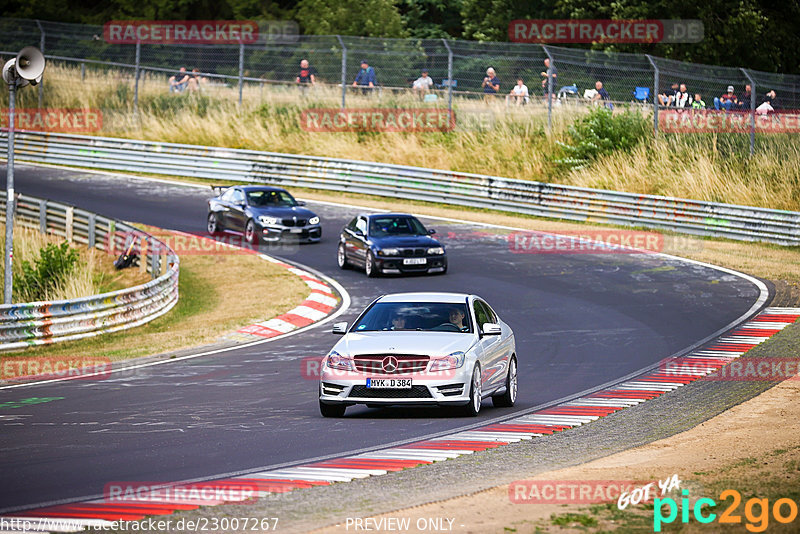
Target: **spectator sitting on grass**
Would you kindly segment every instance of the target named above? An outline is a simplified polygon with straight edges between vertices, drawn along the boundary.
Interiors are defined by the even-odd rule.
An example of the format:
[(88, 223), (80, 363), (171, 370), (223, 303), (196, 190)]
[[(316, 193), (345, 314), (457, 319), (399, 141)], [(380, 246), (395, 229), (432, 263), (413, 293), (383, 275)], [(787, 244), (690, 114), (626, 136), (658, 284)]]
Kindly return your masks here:
[(706, 109), (706, 105), (704, 101), (702, 99), (700, 94), (696, 93), (694, 96), (694, 100), (691, 105), (692, 109)]
[(611, 102), (610, 96), (604, 87), (602, 81), (596, 81), (595, 87), (596, 93), (592, 99), (593, 104), (597, 105), (602, 102), (604, 105), (610, 109), (613, 109), (613, 105)]
[(366, 94), (370, 90), (376, 86), (377, 82), (375, 71), (368, 63), (367, 60), (362, 60), (360, 70), (355, 79), (352, 85), (355, 87), (360, 86), (362, 89), (362, 93)]
[(170, 92), (182, 92), (187, 86), (190, 78), (187, 72), (185, 67), (181, 67), (176, 75), (174, 75), (169, 78)]
[(483, 91), (485, 95), (485, 99), (487, 102), (490, 96), (497, 94), (500, 88), (500, 82), (496, 75), (495, 70), (491, 67), (489, 67), (486, 72), (486, 76), (484, 78), (482, 83)]
[(199, 69), (194, 68), (189, 75), (189, 78), (187, 82), (187, 89), (191, 92), (195, 92), (199, 90), (201, 83), (206, 83), (206, 78), (200, 75)]
[(764, 101), (760, 104), (756, 110), (757, 113), (762, 114), (766, 114), (774, 112), (778, 109), (778, 104), (775, 90), (771, 90), (767, 93), (766, 93)]
[(745, 88), (745, 92), (741, 99), (737, 104), (737, 107), (742, 111), (750, 111), (752, 99), (751, 90), (751, 84), (746, 84)]
[(683, 108), (688, 107), (690, 98), (685, 84), (680, 84), (679, 90), (675, 94), (674, 106), (677, 108)]
[(667, 90), (659, 94), (657, 98), (660, 105), (664, 107), (668, 107), (672, 105), (679, 90), (679, 86), (678, 83), (673, 83), (670, 90)]
[(529, 91), (522, 78), (521, 77), (517, 79), (517, 83), (512, 89), (509, 94), (511, 99), (516, 101), (516, 105), (521, 105), (526, 104), (529, 100)]
[(421, 72), (421, 76), (414, 81), (412, 85), (412, 88), (415, 93), (422, 95), (428, 92), (432, 88), (434, 83), (432, 78), (428, 74), (428, 70), (424, 68)]
[(720, 96), (719, 98), (715, 97), (714, 102), (715, 109), (719, 110), (724, 108), (726, 111), (730, 111), (733, 106), (737, 104), (738, 100), (734, 93), (734, 88), (732, 85), (727, 87), (727, 92)]

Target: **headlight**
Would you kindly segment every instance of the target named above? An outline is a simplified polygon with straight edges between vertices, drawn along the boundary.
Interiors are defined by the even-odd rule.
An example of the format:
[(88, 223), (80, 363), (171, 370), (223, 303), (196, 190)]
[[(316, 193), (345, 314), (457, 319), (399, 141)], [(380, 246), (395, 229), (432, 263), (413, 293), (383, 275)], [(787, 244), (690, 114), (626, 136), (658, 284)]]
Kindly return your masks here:
[(321, 219), (317, 216), (313, 216), (315, 217), (310, 218), (308, 222), (310, 225), (314, 225), (319, 224), (320, 220)]
[(444, 254), (444, 248), (442, 247), (433, 247), (427, 249), (427, 254), (430, 255), (440, 255)]
[(399, 255), (399, 250), (396, 248), (385, 248), (387, 249), (382, 249), (377, 251), (378, 255), (381, 256), (395, 256)]
[(352, 359), (348, 356), (344, 356), (340, 354), (335, 351), (331, 351), (328, 355), (326, 359), (326, 366), (332, 369), (346, 370), (350, 371), (355, 370)]
[(454, 352), (442, 358), (433, 359), (430, 367), (430, 371), (439, 371), (459, 368), (464, 365), (465, 357), (465, 353), (460, 351)]
[(259, 215), (258, 220), (262, 225), (273, 225), (278, 223), (279, 219), (274, 217), (264, 216), (260, 216)]

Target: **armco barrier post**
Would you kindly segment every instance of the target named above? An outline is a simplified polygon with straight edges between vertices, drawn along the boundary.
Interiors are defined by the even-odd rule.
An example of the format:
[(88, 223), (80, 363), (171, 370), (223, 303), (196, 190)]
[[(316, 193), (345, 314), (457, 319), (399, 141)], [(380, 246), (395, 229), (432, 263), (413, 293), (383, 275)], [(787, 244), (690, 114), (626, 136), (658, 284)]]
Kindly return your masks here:
[(341, 78), (342, 91), (341, 100), (341, 109), (345, 109), (346, 105), (346, 97), (347, 83), (346, 79), (347, 71), (346, 73), (347, 63), (347, 49), (343, 40), (340, 35), (336, 35), (337, 38), (342, 48), (342, 55)]
[(659, 105), (658, 101), (659, 79), (659, 70), (656, 64), (650, 55), (646, 55), (647, 58), (654, 70), (654, 83), (652, 97), (653, 95), (654, 121), (654, 136), (658, 136), (658, 121)]
[(96, 242), (96, 214), (90, 212), (87, 217), (87, 225), (88, 229), (87, 244), (90, 249), (95, 248)]
[(750, 126), (750, 144), (749, 153), (752, 157), (754, 153), (755, 127), (755, 113), (757, 89), (755, 81), (749, 74), (745, 68), (740, 68), (741, 71), (751, 84), (750, 113), (751, 117)]
[(40, 232), (44, 234), (47, 232), (47, 200), (40, 200), (39, 205), (39, 224)]

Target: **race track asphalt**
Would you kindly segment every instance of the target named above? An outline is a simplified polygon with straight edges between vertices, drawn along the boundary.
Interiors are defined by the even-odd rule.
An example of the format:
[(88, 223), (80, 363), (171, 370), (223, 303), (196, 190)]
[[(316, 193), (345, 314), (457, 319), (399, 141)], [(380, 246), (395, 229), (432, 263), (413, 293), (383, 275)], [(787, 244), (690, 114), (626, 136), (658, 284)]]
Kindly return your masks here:
[[(464, 426), (477, 420), (454, 417), (450, 410), (349, 408), (345, 419), (323, 419), (317, 410), (317, 381), (302, 377), (301, 359), (325, 354), (336, 340), (326, 325), (298, 335), (247, 348), (115, 374), (103, 380), (81, 380), (0, 390), (0, 404), (35, 397), (60, 397), (64, 399), (0, 411), (0, 469), (5, 484), (0, 485), (0, 510), (100, 494), (110, 481), (178, 481), (290, 462), (374, 446)], [(472, 292), (483, 296), (515, 331), (518, 350), (520, 394), (516, 408), (497, 409), (486, 400), (478, 420), (487, 420), (570, 395), (621, 377), (689, 347), (744, 314), (759, 297), (759, 289), (748, 280), (712, 268), (652, 254), (512, 254), (504, 231), (469, 224), (420, 218), (427, 227), (434, 227), (448, 248), (450, 270), (446, 275), (367, 279), (363, 272), (338, 270), (335, 259), (338, 231), (358, 209), (308, 203), (323, 219), (322, 243), (274, 249), (273, 255), (306, 265), (338, 280), (352, 296), (353, 304), (340, 320), (352, 321), (362, 308), (380, 294), (401, 291), (443, 291)], [(190, 232), (203, 232), (210, 190), (116, 176), (17, 164), (16, 189), (21, 193), (64, 202), (114, 218)], [(0, 169), (4, 188), (5, 166)]]

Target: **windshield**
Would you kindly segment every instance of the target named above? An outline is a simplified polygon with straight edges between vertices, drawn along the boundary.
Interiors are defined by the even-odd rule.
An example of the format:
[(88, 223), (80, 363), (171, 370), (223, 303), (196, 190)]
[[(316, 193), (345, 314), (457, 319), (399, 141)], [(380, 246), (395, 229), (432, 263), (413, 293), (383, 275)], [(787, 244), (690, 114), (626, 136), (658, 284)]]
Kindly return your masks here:
[(371, 307), (360, 319), (352, 330), (356, 332), (375, 331), (434, 331), (470, 333), (473, 331), (466, 303), (447, 303), (425, 302), (421, 303), (407, 302), (380, 302)]
[(250, 206), (271, 207), (292, 207), (297, 205), (295, 200), (288, 192), (282, 191), (255, 190), (247, 192), (247, 201)]
[(382, 216), (370, 218), (369, 235), (373, 237), (383, 237), (393, 235), (428, 235), (425, 227), (416, 218), (407, 216)]

